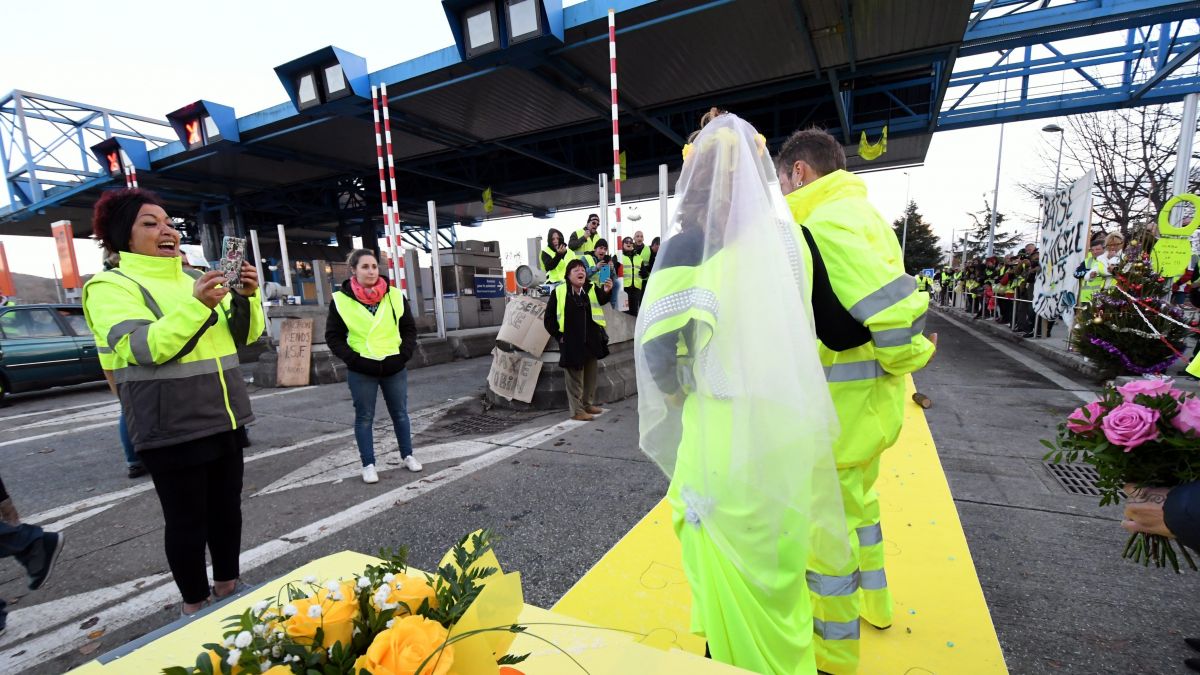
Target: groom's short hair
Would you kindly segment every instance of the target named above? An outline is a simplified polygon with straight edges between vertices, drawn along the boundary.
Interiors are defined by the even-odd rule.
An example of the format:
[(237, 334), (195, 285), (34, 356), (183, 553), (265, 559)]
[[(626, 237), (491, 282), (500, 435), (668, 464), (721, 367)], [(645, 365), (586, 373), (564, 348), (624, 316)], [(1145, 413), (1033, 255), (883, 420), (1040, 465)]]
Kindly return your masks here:
[(813, 127), (794, 132), (784, 143), (776, 157), (776, 169), (790, 169), (796, 161), (804, 161), (815, 171), (822, 175), (826, 175), (838, 170), (846, 170), (847, 160), (841, 144), (831, 135), (824, 130)]

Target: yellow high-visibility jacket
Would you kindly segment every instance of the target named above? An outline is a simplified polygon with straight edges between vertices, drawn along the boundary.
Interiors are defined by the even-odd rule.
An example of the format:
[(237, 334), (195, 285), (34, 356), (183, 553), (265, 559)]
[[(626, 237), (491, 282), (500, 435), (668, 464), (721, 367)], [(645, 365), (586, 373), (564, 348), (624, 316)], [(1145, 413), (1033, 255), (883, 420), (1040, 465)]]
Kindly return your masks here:
[(178, 444), (241, 427), (254, 420), (237, 355), (237, 345), (254, 343), (266, 327), (258, 292), (248, 298), (232, 291), (212, 310), (192, 296), (195, 278), (182, 269), (181, 258), (148, 256), (122, 252), (120, 269), (98, 273), (83, 288), (84, 315), (96, 341), (102, 367), (112, 372), (133, 444), (138, 451)]
[(867, 200), (866, 186), (860, 178), (840, 169), (791, 193), (786, 199), (796, 221), (810, 231), (825, 261), (833, 291), (850, 314), (870, 331), (871, 342), (839, 353), (819, 345), (821, 359), (843, 431), (834, 449), (839, 466), (853, 466), (868, 463), (897, 440), (902, 425), (905, 388), (904, 376), (923, 368), (932, 356), (935, 348), (923, 334), (929, 295), (918, 291), (915, 279), (904, 272), (901, 249), (891, 227)]

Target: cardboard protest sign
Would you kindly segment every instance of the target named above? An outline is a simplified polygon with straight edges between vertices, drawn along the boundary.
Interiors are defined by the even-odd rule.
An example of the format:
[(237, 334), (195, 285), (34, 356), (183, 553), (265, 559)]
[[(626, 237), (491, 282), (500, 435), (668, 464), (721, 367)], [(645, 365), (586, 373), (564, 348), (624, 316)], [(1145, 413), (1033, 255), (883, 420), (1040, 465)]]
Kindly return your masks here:
[(493, 362), (488, 377), (488, 381), (491, 391), (502, 397), (511, 400), (515, 399), (527, 403), (531, 402), (542, 367), (542, 362), (538, 359), (528, 357), (516, 352), (505, 352), (495, 347), (493, 351)]
[(506, 308), (503, 323), (497, 336), (497, 340), (509, 343), (515, 347), (534, 356), (541, 356), (550, 338), (543, 324), (543, 319), (546, 309), (546, 302), (525, 296), (511, 299)]
[(277, 369), (277, 387), (305, 386), (310, 383), (310, 372), (313, 319), (289, 319), (282, 322), (279, 339)]

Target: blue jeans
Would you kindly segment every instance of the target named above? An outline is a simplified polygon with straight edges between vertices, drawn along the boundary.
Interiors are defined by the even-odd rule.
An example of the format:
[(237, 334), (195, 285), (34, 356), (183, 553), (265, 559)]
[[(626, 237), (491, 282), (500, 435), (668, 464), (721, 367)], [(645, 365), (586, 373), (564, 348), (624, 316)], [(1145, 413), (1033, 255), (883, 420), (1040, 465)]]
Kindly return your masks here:
[(611, 291), (611, 297), (610, 304), (614, 310), (619, 311), (618, 300), (619, 296), (619, 292), (622, 287), (623, 277), (615, 276), (610, 279), (613, 281), (613, 287)]
[(127, 423), (123, 410), (120, 414), (118, 427), (119, 435), (127, 464), (130, 467), (141, 464), (141, 460), (137, 455), (129, 436)]
[(363, 467), (375, 463), (373, 443), (373, 424), (378, 390), (382, 389), (386, 406), (393, 424), (401, 457), (406, 458), (412, 454), (412, 443), (410, 419), (407, 410), (407, 369), (386, 377), (378, 377), (347, 370), (347, 380), (355, 408), (355, 436)]

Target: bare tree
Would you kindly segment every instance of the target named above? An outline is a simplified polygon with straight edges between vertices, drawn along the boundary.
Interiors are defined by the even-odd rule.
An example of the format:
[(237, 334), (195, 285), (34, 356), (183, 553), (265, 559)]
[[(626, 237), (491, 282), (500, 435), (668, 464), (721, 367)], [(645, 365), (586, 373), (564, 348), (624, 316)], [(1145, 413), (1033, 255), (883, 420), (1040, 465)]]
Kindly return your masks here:
[[(1181, 120), (1180, 108), (1171, 104), (1084, 114), (1068, 118), (1066, 136), (1063, 140), (1062, 185), (1092, 169), (1096, 171), (1093, 206), (1094, 228), (1107, 231), (1118, 230), (1129, 240), (1147, 237), (1164, 203), (1170, 198)], [(1049, 180), (1022, 183), (1021, 187), (1029, 194), (1037, 198), (1052, 188), (1057, 155), (1057, 143), (1052, 142), (1041, 154), (1051, 176)], [(1200, 167), (1190, 172), (1189, 191), (1194, 192), (1200, 184)], [(1192, 158), (1200, 157), (1197, 151)]]

